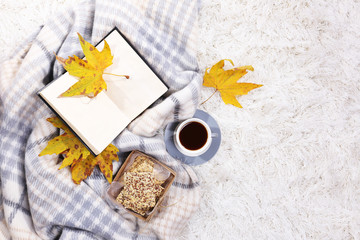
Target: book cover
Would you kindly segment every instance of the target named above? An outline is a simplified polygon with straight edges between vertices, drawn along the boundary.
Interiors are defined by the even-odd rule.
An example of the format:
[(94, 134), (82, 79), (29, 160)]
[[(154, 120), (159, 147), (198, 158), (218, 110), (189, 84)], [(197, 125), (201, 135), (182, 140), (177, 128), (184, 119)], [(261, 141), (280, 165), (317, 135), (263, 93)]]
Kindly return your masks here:
[(152, 69), (150, 66), (120, 32), (116, 27), (95, 47), (101, 51), (106, 40), (110, 47), (113, 57), (113, 64), (104, 70), (108, 73), (130, 75), (129, 79), (104, 74), (103, 77), (107, 84), (107, 90), (102, 91), (95, 98), (89, 98), (85, 96), (67, 97), (58, 97), (71, 86), (78, 81), (78, 79), (66, 73), (46, 86), (37, 93), (40, 97), (69, 127), (74, 133), (94, 155), (98, 155), (126, 128), (128, 124), (138, 116), (169, 89), (166, 85)]

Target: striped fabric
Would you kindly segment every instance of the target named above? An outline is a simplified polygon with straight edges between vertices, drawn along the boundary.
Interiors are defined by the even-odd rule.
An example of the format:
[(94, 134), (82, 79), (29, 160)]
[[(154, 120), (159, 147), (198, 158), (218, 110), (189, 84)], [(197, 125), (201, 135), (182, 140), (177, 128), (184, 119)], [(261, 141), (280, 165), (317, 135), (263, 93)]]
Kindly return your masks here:
[[(198, 104), (201, 81), (201, 77), (198, 72), (196, 57), (196, 25), (199, 2), (188, 0), (144, 1), (108, 0), (94, 1), (84, 1), (77, 7), (63, 11), (38, 30), (27, 43), (16, 51), (11, 59), (1, 64), (0, 75), (0, 161), (1, 168), (0, 183), (0, 239), (173, 239), (182, 229), (199, 204), (199, 183), (194, 171), (173, 158), (166, 152), (161, 129), (169, 122), (192, 117)], [(102, 39), (115, 25), (129, 39), (154, 68), (170, 88), (168, 95), (145, 112), (115, 139), (113, 143), (120, 149), (122, 161), (130, 151), (137, 149), (153, 156), (177, 171), (177, 176), (161, 209), (149, 223), (145, 223), (129, 214), (108, 204), (104, 196), (109, 185), (98, 169), (84, 182), (79, 185), (72, 183), (70, 169), (58, 170), (60, 163), (57, 155), (38, 157), (39, 152), (46, 146), (48, 140), (59, 134), (58, 130), (45, 120), (53, 114), (40, 100), (36, 95), (37, 91), (65, 71), (54, 59), (54, 51), (60, 56), (82, 55), (76, 32), (81, 33), (87, 41), (95, 43)], [(122, 163), (114, 163), (114, 174), (119, 168)]]

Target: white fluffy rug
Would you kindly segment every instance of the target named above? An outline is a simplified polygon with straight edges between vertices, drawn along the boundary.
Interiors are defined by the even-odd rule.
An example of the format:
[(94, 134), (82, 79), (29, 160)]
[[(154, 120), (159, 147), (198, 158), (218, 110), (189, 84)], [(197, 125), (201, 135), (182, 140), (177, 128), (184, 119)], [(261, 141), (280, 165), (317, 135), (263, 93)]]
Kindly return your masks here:
[[(199, 22), (199, 44), (198, 57), (200, 66), (203, 70), (223, 58), (231, 58), (236, 65), (253, 65), (255, 70), (244, 77), (243, 81), (258, 83), (264, 86), (238, 98), (244, 108), (240, 109), (224, 104), (218, 94), (199, 108), (208, 112), (219, 122), (223, 135), (223, 141), (217, 154), (210, 162), (194, 168), (202, 180), (202, 202), (200, 208), (178, 239), (356, 239), (360, 239), (360, 4), (358, 0), (328, 1), (324, 0), (276, 1), (250, 0), (209, 0), (202, 3)], [(75, 4), (69, 0), (17, 0), (0, 0), (0, 60), (5, 59), (7, 55), (41, 24), (45, 22), (50, 13), (65, 4)], [(212, 94), (212, 89), (203, 88), (202, 101)]]

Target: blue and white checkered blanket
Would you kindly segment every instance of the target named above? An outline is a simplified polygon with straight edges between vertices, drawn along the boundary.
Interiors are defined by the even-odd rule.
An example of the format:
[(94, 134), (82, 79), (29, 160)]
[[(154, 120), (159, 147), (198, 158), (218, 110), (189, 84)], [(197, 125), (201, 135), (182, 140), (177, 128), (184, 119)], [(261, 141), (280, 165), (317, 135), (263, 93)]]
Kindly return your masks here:
[[(29, 40), (25, 45), (16, 51), (11, 59), (1, 64), (0, 73), (0, 219), (0, 239), (138, 239), (173, 239), (182, 229), (199, 204), (199, 188), (198, 180), (192, 169), (169, 156), (165, 149), (163, 138), (160, 131), (168, 122), (191, 117), (197, 108), (202, 79), (198, 72), (196, 56), (196, 24), (199, 5), (198, 1), (185, 0), (147, 1), (114, 0), (84, 1), (75, 8), (67, 9), (55, 16), (35, 34)], [(145, 223), (129, 214), (115, 209), (104, 200), (104, 193), (109, 185), (97, 168), (90, 177), (79, 185), (72, 183), (70, 169), (58, 170), (60, 164), (58, 156), (52, 155), (39, 158), (38, 154), (46, 145), (48, 140), (58, 134), (58, 130), (45, 120), (53, 114), (37, 97), (36, 92), (52, 80), (60, 76), (64, 70), (55, 60), (54, 51), (58, 56), (82, 55), (76, 32), (82, 34), (86, 40), (94, 44), (100, 40), (115, 26), (130, 40), (170, 87), (170, 92), (165, 99), (146, 111), (115, 139), (113, 143), (120, 149), (122, 161), (130, 150), (138, 149), (155, 157), (173, 168), (178, 174), (169, 192), (165, 205), (149, 223)], [(121, 163), (114, 163), (114, 174), (119, 168)]]

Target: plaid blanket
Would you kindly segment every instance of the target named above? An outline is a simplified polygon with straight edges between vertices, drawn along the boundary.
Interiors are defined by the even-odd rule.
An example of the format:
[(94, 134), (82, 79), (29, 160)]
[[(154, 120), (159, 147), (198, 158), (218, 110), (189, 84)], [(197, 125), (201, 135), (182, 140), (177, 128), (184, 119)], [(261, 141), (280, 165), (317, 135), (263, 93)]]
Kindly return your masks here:
[[(0, 239), (173, 239), (182, 229), (199, 204), (199, 188), (198, 180), (192, 169), (169, 156), (166, 151), (161, 130), (169, 122), (190, 117), (194, 114), (197, 106), (201, 84), (201, 78), (198, 72), (196, 56), (196, 25), (199, 2), (188, 0), (147, 1), (113, 0), (83, 1), (78, 7), (65, 10), (55, 16), (37, 31), (24, 46), (15, 51), (11, 59), (1, 64), (0, 79), (0, 163), (1, 167), (0, 184)], [(78, 186), (72, 183), (70, 169), (59, 170), (59, 157), (54, 155), (42, 157), (37, 156), (46, 145), (48, 140), (59, 134), (58, 130), (45, 120), (53, 114), (36, 95), (37, 91), (64, 72), (63, 68), (55, 61), (54, 54), (64, 57), (75, 54), (81, 56), (81, 50), (76, 33), (82, 34), (86, 40), (94, 44), (100, 41), (115, 25), (130, 40), (170, 87), (169, 95), (146, 111), (115, 139), (113, 143), (121, 150), (120, 159), (124, 160), (127, 154), (132, 150), (137, 149), (153, 156), (177, 171), (177, 176), (161, 209), (149, 223), (145, 223), (129, 214), (116, 209), (105, 200), (104, 194), (109, 185), (99, 170), (95, 169), (92, 175)], [(114, 174), (119, 168), (121, 163), (114, 163)]]

